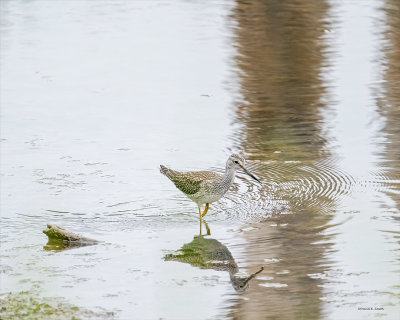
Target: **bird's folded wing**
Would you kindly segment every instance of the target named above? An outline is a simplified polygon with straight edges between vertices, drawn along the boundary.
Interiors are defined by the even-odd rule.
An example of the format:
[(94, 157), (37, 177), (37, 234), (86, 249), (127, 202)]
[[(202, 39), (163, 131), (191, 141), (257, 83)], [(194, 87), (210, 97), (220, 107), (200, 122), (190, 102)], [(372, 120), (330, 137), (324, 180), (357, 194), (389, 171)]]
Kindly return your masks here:
[(203, 179), (202, 178), (197, 176), (190, 172), (186, 172), (184, 173), (170, 169), (166, 169), (163, 173), (174, 183), (176, 187), (184, 193), (190, 195), (194, 194), (198, 192), (200, 188), (200, 183), (201, 183)]

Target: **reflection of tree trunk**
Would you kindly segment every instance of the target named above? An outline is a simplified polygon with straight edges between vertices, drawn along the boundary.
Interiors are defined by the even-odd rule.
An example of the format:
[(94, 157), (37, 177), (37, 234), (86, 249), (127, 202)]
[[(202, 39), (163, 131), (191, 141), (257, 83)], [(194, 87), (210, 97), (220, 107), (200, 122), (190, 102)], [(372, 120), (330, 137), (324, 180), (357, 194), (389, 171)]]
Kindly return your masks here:
[(330, 236), (321, 234), (324, 225), (332, 217), (308, 210), (254, 225), (254, 229), (244, 234), (246, 241), (245, 249), (246, 255), (245, 260), (250, 269), (263, 262), (264, 268), (265, 281), (261, 279), (256, 280), (257, 286), (253, 285), (252, 290), (246, 291), (246, 300), (238, 299), (238, 305), (233, 306), (231, 314), (232, 318), (240, 318), (249, 313), (254, 315), (254, 319), (262, 318), (261, 315), (267, 315), (272, 319), (294, 319), (301, 318), (300, 313), (304, 319), (320, 319), (322, 290), (324, 273), (328, 271), (327, 266), (330, 262), (328, 258)]
[[(400, 179), (400, 2), (397, 0), (386, 0), (387, 6), (385, 10), (387, 25), (387, 30), (384, 36), (388, 42), (383, 51), (384, 53), (385, 72), (384, 77), (385, 81), (383, 85), (382, 96), (378, 96), (378, 104), (381, 113), (385, 120), (385, 126), (383, 129), (387, 140), (385, 147), (384, 160), (385, 164), (382, 166), (386, 168), (385, 179), (395, 181)], [(400, 210), (400, 195), (390, 192), (389, 195), (395, 202), (398, 209)], [(398, 189), (398, 185), (394, 185), (394, 190)]]
[[(238, 106), (238, 119), (245, 124), (245, 148), (257, 154), (253, 156), (258, 159), (263, 156), (269, 158), (287, 156), (287, 160), (300, 160), (321, 153), (325, 140), (321, 135), (318, 123), (322, 117), (319, 111), (324, 90), (321, 80), (323, 61), (321, 38), (327, 26), (323, 20), (327, 6), (325, 1), (304, 1), (300, 5), (299, 1), (264, 1), (238, 2), (234, 17), (238, 24), (236, 31), (239, 55), (236, 61), (241, 71), (240, 76), (243, 99), (249, 103)], [(280, 155), (274, 154), (275, 150), (283, 151)]]
[[(238, 105), (237, 114), (238, 119), (243, 125), (242, 146), (237, 146), (246, 150), (252, 159), (273, 160), (284, 165), (286, 160), (294, 160), (299, 162), (292, 164), (293, 169), (285, 171), (285, 181), (297, 181), (304, 165), (312, 167), (315, 160), (327, 159), (330, 155), (326, 148), (326, 141), (321, 130), (323, 119), (321, 111), (324, 106), (322, 102), (325, 95), (325, 86), (322, 78), (325, 61), (323, 36), (329, 27), (326, 18), (328, 6), (325, 0), (300, 1), (296, 0), (257, 0), (245, 2), (238, 1), (232, 18), (237, 22), (236, 37), (238, 49), (237, 65), (240, 70), (240, 81), (243, 100), (247, 102)], [(294, 319), (298, 318), (311, 319), (321, 318), (322, 275), (326, 270), (326, 252), (329, 248), (327, 237), (320, 233), (322, 227), (328, 224), (331, 218), (328, 214), (323, 216), (316, 206), (307, 206), (306, 201), (295, 201), (296, 194), (292, 193), (287, 200), (291, 214), (275, 218), (276, 225), (271, 227), (271, 221), (257, 224), (254, 230), (244, 233), (246, 240), (246, 261), (251, 267), (266, 262), (264, 273), (267, 277), (264, 282), (257, 280), (259, 286), (245, 293), (249, 299), (240, 299), (232, 308), (231, 317), (238, 318), (264, 319), (269, 318)], [(268, 175), (268, 163), (265, 167), (265, 175)], [(328, 201), (326, 205), (334, 205), (334, 201)], [(312, 175), (303, 171), (303, 176)], [(278, 184), (284, 181), (274, 181)]]

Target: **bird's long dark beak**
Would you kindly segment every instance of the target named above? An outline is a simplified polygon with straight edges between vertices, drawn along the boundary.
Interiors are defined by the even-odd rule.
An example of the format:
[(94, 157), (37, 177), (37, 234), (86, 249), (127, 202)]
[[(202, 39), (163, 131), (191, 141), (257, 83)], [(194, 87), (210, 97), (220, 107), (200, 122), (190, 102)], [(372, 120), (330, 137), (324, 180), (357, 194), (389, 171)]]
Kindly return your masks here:
[(261, 183), (261, 181), (253, 174), (243, 166), (241, 166), (241, 167), (246, 174), (247, 174), (258, 182)]

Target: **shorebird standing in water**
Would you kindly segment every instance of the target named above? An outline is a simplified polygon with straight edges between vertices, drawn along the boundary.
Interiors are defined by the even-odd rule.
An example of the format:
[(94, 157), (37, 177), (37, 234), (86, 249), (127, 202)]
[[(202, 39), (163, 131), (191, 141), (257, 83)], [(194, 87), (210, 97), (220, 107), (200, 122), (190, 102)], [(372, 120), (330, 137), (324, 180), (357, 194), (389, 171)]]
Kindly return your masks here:
[[(245, 168), (245, 160), (241, 155), (233, 154), (227, 159), (225, 173), (221, 174), (210, 171), (199, 171), (181, 172), (170, 169), (162, 165), (160, 172), (168, 177), (175, 185), (181, 191), (190, 199), (197, 204), (200, 216), (200, 223), (202, 219), (208, 211), (210, 203), (217, 201), (227, 192), (233, 183), (237, 170), (242, 170), (251, 177), (257, 181), (260, 182), (258, 178)], [(203, 213), (201, 207), (204, 203), (206, 205)]]

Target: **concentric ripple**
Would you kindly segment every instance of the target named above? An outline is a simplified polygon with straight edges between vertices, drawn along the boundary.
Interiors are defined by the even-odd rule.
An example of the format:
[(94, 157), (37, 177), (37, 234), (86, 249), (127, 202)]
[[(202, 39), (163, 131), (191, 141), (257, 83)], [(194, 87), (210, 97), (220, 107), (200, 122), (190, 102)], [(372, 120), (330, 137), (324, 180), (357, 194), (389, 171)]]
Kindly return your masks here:
[(254, 162), (249, 165), (249, 169), (260, 177), (262, 185), (255, 184), (243, 175), (239, 175), (239, 181), (235, 186), (236, 190), (228, 194), (220, 203), (219, 208), (225, 212), (226, 218), (249, 220), (268, 218), (276, 214), (290, 213), (293, 209), (316, 209), (322, 212), (326, 212), (335, 208), (338, 198), (349, 194), (355, 182), (353, 177), (336, 167), (334, 163), (327, 161), (313, 162), (289, 161), (283, 162), (279, 161), (270, 161), (266, 162)]

